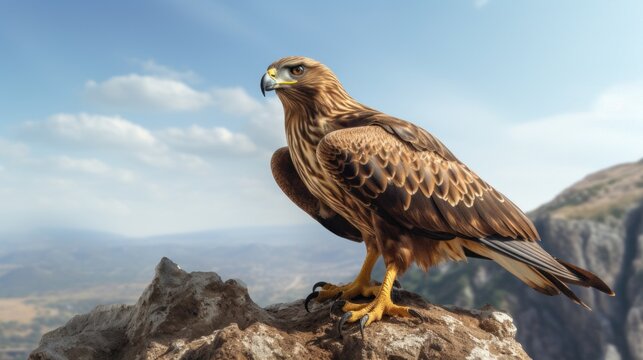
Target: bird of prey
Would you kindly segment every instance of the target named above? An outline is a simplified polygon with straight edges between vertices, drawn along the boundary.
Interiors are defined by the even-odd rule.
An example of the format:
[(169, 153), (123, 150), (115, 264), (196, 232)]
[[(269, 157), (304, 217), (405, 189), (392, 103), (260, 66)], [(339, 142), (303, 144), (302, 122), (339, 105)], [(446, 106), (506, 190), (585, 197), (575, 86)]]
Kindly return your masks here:
[[(330, 69), (319, 62), (306, 57), (285, 57), (271, 64), (260, 81), (262, 93), (275, 90), (284, 108), (287, 146), (277, 150), (271, 160), (272, 173), (278, 185), (294, 203), (333, 233), (353, 241), (364, 242), (367, 252), (362, 268), (352, 283), (341, 286), (321, 282), (316, 284), (307, 300), (323, 301), (334, 298), (339, 302), (344, 313), (338, 323), (339, 332), (346, 322), (359, 322), (362, 335), (364, 327), (386, 315), (405, 317), (422, 317), (416, 310), (394, 304), (391, 299), (391, 292), (397, 277), (415, 262), (424, 270), (446, 260), (460, 261), (470, 257), (486, 258), (494, 261), (534, 289), (547, 295), (564, 294), (575, 302), (587, 307), (570, 289), (567, 284), (592, 287), (610, 295), (615, 294), (599, 277), (586, 270), (552, 256), (539, 245), (539, 235), (533, 224), (516, 205), (473, 172), (435, 137), (420, 127), (363, 105), (350, 96)], [(371, 280), (371, 270), (381, 255), (387, 267), (381, 284)], [(374, 298), (370, 303), (361, 304), (348, 301), (359, 295)]]

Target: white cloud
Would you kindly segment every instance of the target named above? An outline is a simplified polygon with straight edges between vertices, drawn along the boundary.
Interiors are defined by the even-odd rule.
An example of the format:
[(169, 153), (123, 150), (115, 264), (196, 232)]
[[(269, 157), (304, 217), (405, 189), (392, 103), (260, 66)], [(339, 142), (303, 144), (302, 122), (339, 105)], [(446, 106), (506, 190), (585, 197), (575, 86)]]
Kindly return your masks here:
[(597, 113), (610, 115), (619, 114), (627, 116), (633, 116), (640, 117), (643, 113), (643, 84), (621, 84), (609, 88), (598, 96), (595, 102), (593, 109)]
[(27, 157), (29, 153), (29, 147), (22, 143), (0, 138), (0, 157), (12, 159), (23, 159)]
[(197, 125), (193, 125), (187, 128), (169, 128), (159, 132), (157, 136), (174, 148), (190, 151), (204, 152), (210, 154), (231, 153), (242, 154), (253, 153), (256, 149), (255, 145), (244, 133), (235, 133), (223, 127), (204, 128)]
[(67, 156), (60, 156), (55, 158), (55, 161), (59, 168), (66, 170), (70, 170), (88, 174), (102, 176), (110, 179), (114, 179), (124, 183), (130, 183), (135, 180), (135, 175), (132, 171), (125, 169), (115, 168), (98, 159), (94, 158), (82, 159), (84, 158), (74, 158)]
[(180, 134), (173, 130), (167, 132), (169, 139), (179, 146), (185, 147), (186, 143), (176, 137), (189, 138), (198, 142), (191, 148), (201, 146), (225, 148), (224, 144), (231, 135), (233, 140), (237, 140), (243, 153), (257, 144), (269, 151), (285, 144), (282, 107), (276, 96), (261, 102), (249, 95), (246, 90), (240, 87), (218, 88), (208, 91), (197, 91), (182, 81), (195, 81), (198, 75), (191, 71), (178, 71), (157, 63), (153, 60), (146, 61), (138, 61), (146, 75), (133, 74), (113, 77), (101, 83), (91, 80), (87, 82), (86, 89), (89, 96), (104, 104), (130, 109), (183, 110), (198, 110), (210, 107), (224, 114), (246, 120), (244, 129), (250, 137), (227, 133), (225, 128), (219, 127), (207, 130), (202, 128), (186, 129)]
[(198, 110), (211, 105), (212, 101), (210, 93), (197, 91), (186, 84), (176, 79), (134, 74), (120, 76), (115, 76), (101, 83), (91, 80), (86, 83), (86, 91), (91, 98), (101, 103), (108, 105), (126, 109), (161, 110), (181, 111)]
[(215, 105), (221, 110), (229, 114), (248, 118), (247, 130), (255, 142), (264, 146), (268, 150), (272, 150), (285, 145), (285, 141), (284, 118), (282, 105), (276, 97), (273, 97), (261, 102), (250, 96), (243, 88), (235, 87), (217, 89), (212, 92)]
[[(185, 127), (172, 127), (153, 131), (121, 117), (90, 114), (57, 114), (44, 121), (36, 122), (27, 122), (24, 127), (29, 135), (36, 135), (38, 140), (45, 144), (50, 144), (60, 147), (62, 143), (65, 148), (81, 147), (86, 152), (101, 150), (105, 153), (131, 159), (136, 159), (147, 165), (162, 168), (180, 168), (194, 170), (203, 170), (209, 167), (209, 160), (215, 160), (222, 155), (240, 156), (256, 153), (257, 147), (249, 137), (243, 133), (231, 131), (223, 127), (206, 128), (196, 125)], [(83, 167), (88, 173), (91, 168), (97, 171), (102, 166), (95, 162), (73, 163), (77, 170)], [(0, 154), (2, 154), (2, 144), (0, 140)], [(66, 165), (72, 166), (67, 158)]]
[(103, 174), (107, 173), (111, 169), (108, 165), (101, 161), (97, 159), (76, 159), (65, 156), (57, 157), (56, 161), (61, 168), (81, 171), (86, 173), (95, 174)]
[[(143, 234), (186, 231), (202, 228), (265, 223), (291, 218), (280, 209), (274, 209), (275, 199), (280, 199), (270, 179), (267, 160), (259, 157), (255, 146), (246, 135), (221, 127), (205, 127), (197, 125), (156, 129), (150, 129), (121, 117), (90, 114), (58, 114), (41, 121), (32, 121), (22, 127), (22, 136), (31, 141), (30, 161), (11, 162), (9, 166), (0, 160), (0, 194), (6, 207), (0, 206), (0, 224), (6, 227), (55, 226), (80, 226), (134, 234)], [(0, 140), (0, 152), (19, 155), (26, 151), (18, 142)], [(244, 184), (241, 191), (221, 191), (221, 189), (236, 189), (243, 178), (253, 178), (258, 184)], [(220, 152), (233, 155), (221, 157)], [(254, 204), (249, 209), (244, 204)]]
[(246, 116), (255, 114), (263, 110), (263, 105), (251, 96), (241, 87), (233, 87), (229, 88), (221, 88), (213, 90), (212, 92), (214, 104), (221, 110), (227, 113), (239, 116)]
[[(470, 133), (462, 132), (460, 136), (460, 149), (453, 148), (471, 168), (524, 209), (529, 210), (547, 202), (564, 189), (589, 174), (616, 164), (639, 160), (643, 155), (643, 106), (643, 86), (634, 84), (611, 87), (599, 94), (589, 105), (586, 110), (557, 114), (520, 123), (511, 123), (499, 121), (483, 122), (486, 127)], [(467, 143), (475, 145), (465, 147)]]
[(509, 133), (512, 138), (521, 143), (536, 146), (542, 150), (541, 156), (547, 156), (551, 161), (563, 156), (567, 161), (573, 160), (576, 164), (594, 164), (598, 161), (613, 161), (613, 159), (636, 159), (643, 156), (643, 85), (629, 84), (616, 86), (607, 89), (598, 96), (588, 110), (584, 111), (559, 114), (520, 124), (511, 128)]
[(205, 170), (210, 168), (210, 164), (205, 159), (200, 156), (192, 154), (188, 154), (175, 151), (171, 149), (166, 148), (162, 149), (159, 149), (155, 151), (139, 152), (135, 154), (136, 158), (146, 164), (155, 167), (168, 169), (169, 168), (173, 169), (178, 168), (190, 170)]
[(190, 70), (182, 71), (178, 71), (169, 67), (157, 63), (151, 59), (143, 61), (138, 60), (135, 62), (139, 63), (142, 69), (146, 74), (162, 78), (171, 79), (179, 81), (184, 81), (190, 83), (194, 83), (200, 80), (199, 76), (194, 71)]
[(118, 116), (109, 116), (81, 113), (79, 114), (56, 114), (44, 121), (38, 122), (30, 121), (25, 124), (25, 129), (29, 132), (35, 133), (43, 137), (95, 145), (110, 145), (131, 147), (136, 148), (157, 146), (158, 142), (149, 130)]
[(272, 98), (264, 103), (260, 111), (256, 112), (249, 120), (248, 132), (256, 139), (262, 139), (255, 141), (259, 142), (270, 150), (286, 145), (285, 129), (283, 109), (281, 104), (277, 98)]

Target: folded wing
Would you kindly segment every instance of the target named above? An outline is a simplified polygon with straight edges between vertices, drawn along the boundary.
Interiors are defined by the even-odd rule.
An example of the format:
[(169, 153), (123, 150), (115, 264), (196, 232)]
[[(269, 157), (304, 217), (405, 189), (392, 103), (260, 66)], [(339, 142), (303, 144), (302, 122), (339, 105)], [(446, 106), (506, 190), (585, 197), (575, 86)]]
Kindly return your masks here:
[(325, 208), (322, 216), (322, 204), (307, 188), (297, 173), (289, 153), (288, 147), (282, 147), (273, 154), (271, 161), (271, 168), (275, 181), (281, 189), (288, 197), (292, 201), (299, 207), (330, 231), (339, 236), (358, 242), (362, 242), (362, 237), (360, 231), (338, 214), (327, 208)]
[(502, 237), (532, 241), (538, 239), (538, 234), (530, 220), (510, 201), (456, 159), (447, 151), (440, 149), (441, 144), (434, 139), (424, 148), (403, 139), (394, 131), (378, 125), (371, 125), (339, 130), (326, 135), (318, 147), (317, 154), (318, 158), (330, 176), (347, 191), (385, 217), (413, 231), (450, 235), (467, 238)]

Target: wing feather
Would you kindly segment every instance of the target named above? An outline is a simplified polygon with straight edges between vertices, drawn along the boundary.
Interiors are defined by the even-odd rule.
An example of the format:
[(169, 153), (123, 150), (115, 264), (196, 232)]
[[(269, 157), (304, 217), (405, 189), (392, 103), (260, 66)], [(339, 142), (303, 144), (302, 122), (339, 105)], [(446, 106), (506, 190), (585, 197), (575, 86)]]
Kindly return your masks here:
[(317, 148), (317, 157), (328, 174), (343, 188), (384, 216), (406, 226), (412, 230), (447, 233), (466, 238), (501, 237), (525, 240), (538, 240), (538, 235), (530, 220), (512, 203), (460, 162), (437, 141), (424, 131), (417, 130), (415, 134), (406, 126), (401, 130), (391, 125), (381, 126), (383, 119), (379, 118), (379, 123), (334, 131), (324, 137)]
[(291, 158), (288, 147), (282, 147), (273, 154), (271, 161), (271, 168), (274, 178), (278, 185), (290, 200), (329, 230), (337, 235), (355, 241), (362, 242), (361, 232), (340, 215), (327, 208), (323, 209), (326, 215), (322, 216), (322, 204), (308, 189), (297, 173)]

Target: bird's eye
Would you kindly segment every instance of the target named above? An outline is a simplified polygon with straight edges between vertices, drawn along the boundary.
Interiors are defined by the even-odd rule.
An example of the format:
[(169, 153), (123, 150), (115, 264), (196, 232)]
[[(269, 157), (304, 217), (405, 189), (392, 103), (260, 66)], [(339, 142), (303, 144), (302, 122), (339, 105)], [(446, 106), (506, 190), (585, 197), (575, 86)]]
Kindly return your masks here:
[(290, 73), (293, 75), (297, 76), (302, 75), (304, 71), (304, 67), (301, 65), (297, 65), (299, 66), (295, 66), (291, 68), (290, 69)]

